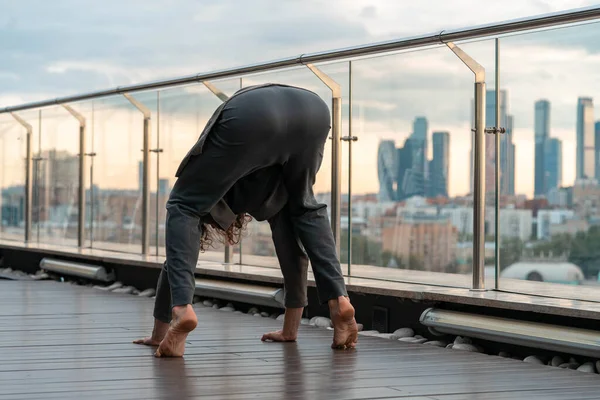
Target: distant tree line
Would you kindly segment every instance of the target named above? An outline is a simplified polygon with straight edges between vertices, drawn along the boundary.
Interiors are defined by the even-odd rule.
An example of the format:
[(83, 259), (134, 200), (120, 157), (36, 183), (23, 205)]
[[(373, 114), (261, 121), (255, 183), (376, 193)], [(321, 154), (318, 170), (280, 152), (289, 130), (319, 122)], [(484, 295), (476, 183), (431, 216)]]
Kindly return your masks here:
[[(595, 226), (584, 232), (579, 232), (575, 235), (565, 234), (554, 235), (549, 239), (535, 243), (532, 247), (526, 250), (535, 257), (547, 256), (558, 257), (562, 255), (567, 255), (567, 261), (580, 267), (587, 279), (596, 278), (600, 272), (600, 226)], [(415, 270), (427, 270), (422, 258), (416, 255), (405, 257), (400, 256), (388, 251), (383, 251), (382, 244), (363, 235), (352, 234), (352, 263), (356, 264), (380, 266), (384, 267)], [(500, 245), (500, 269), (503, 270), (522, 259), (524, 255), (525, 245), (523, 241), (518, 238), (502, 238)], [(348, 232), (343, 230), (341, 241), (341, 263), (348, 263)], [(454, 263), (444, 267), (443, 272), (454, 273), (458, 271), (458, 264)], [(485, 260), (486, 265), (493, 265), (495, 260), (491, 257)], [(486, 241), (494, 241), (494, 237), (487, 237)], [(473, 239), (465, 235), (464, 239)]]
[[(600, 227), (593, 226), (587, 232), (583, 231), (579, 232), (574, 235), (566, 234), (560, 234), (554, 235), (549, 239), (535, 243), (528, 251), (533, 257), (542, 257), (555, 258), (563, 255), (567, 255), (567, 261), (576, 265), (581, 268), (586, 278), (593, 278), (597, 277), (600, 270)], [(523, 257), (525, 247), (523, 242), (518, 238), (503, 238), (500, 244), (500, 266), (501, 270), (521, 260)], [(493, 264), (494, 258), (488, 261)]]

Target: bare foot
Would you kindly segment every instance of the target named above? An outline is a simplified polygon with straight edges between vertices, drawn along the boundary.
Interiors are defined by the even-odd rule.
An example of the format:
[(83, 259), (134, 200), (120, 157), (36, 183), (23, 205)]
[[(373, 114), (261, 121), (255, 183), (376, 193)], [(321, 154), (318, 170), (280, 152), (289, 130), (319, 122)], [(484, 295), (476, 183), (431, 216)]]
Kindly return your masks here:
[(329, 302), (331, 319), (334, 327), (334, 334), (332, 348), (336, 349), (355, 348), (358, 338), (358, 328), (354, 317), (355, 311), (348, 298), (342, 296), (336, 300), (332, 300)]
[(169, 324), (155, 319), (154, 328), (151, 336), (140, 339), (133, 341), (134, 344), (138, 344), (150, 346), (158, 346), (165, 336), (169, 328)]
[(164, 338), (161, 342), (155, 354), (155, 357), (182, 357), (185, 350), (185, 341), (189, 333), (197, 327), (197, 317), (191, 305), (179, 306), (173, 308), (173, 320)]
[(295, 342), (297, 338), (296, 335), (288, 335), (284, 334), (283, 330), (279, 330), (281, 331), (272, 332), (264, 334), (261, 339), (262, 341), (283, 342)]
[(278, 331), (264, 334), (261, 340), (263, 341), (284, 342), (292, 342), (296, 341), (298, 334), (298, 330), (302, 316), (303, 308), (286, 308), (285, 311), (283, 329)]

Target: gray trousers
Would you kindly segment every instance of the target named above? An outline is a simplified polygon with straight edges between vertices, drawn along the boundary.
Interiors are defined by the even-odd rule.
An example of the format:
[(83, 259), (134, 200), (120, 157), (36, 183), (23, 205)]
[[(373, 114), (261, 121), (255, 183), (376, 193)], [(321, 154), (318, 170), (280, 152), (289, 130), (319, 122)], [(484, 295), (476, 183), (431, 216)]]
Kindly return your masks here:
[(269, 219), (277, 255), (284, 278), (286, 307), (300, 308), (307, 305), (307, 266), (310, 259), (321, 303), (347, 294), (325, 205), (317, 203), (312, 188), (322, 161), (324, 145), (330, 129), (330, 116), (328, 106), (315, 94), (301, 89), (275, 87), (255, 90), (235, 97), (224, 109), (221, 116), (208, 136), (202, 153), (191, 158), (176, 182), (167, 204), (166, 235), (166, 260), (158, 282), (154, 318), (164, 322), (170, 322), (173, 307), (192, 303), (195, 287), (194, 273), (199, 255), (202, 221), (218, 201), (222, 199), (238, 180), (256, 171), (275, 165), (281, 165), (280, 172), (289, 196), (286, 204)]

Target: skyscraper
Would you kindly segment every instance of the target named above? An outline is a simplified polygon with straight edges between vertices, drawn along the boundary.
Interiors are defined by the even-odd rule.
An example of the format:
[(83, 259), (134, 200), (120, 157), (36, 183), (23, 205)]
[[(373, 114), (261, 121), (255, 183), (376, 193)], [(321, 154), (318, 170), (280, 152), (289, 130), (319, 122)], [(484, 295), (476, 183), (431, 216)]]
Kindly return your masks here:
[(562, 185), (562, 143), (559, 139), (553, 138), (547, 138), (544, 144), (544, 186), (545, 190), (544, 195), (547, 195), (550, 190), (560, 188)]
[(433, 150), (433, 158), (431, 162), (430, 174), (431, 190), (430, 188), (431, 196), (434, 197), (441, 196), (448, 197), (449, 155), (449, 132), (434, 132), (432, 136)]
[[(486, 110), (485, 127), (506, 127), (506, 122), (507, 108), (506, 101), (507, 95), (505, 90), (501, 90), (499, 94), (499, 122), (496, 121), (496, 94), (495, 89), (486, 91)], [(495, 182), (495, 165), (496, 161), (495, 152), (495, 139), (494, 135), (486, 135), (486, 149), (485, 153), (486, 159), (486, 175), (485, 179), (487, 192), (494, 192)], [(501, 176), (505, 173), (507, 164), (506, 161), (506, 147), (508, 142), (505, 134), (500, 137), (500, 172)], [(500, 192), (503, 193), (502, 182), (501, 177), (501, 187)]]
[(397, 149), (397, 189), (396, 200), (401, 201), (409, 197), (410, 197), (411, 186), (412, 152), (411, 140), (410, 137), (406, 139), (403, 147)]
[[(507, 92), (504, 90), (500, 90), (499, 97), (499, 122), (497, 125), (495, 116), (496, 102), (496, 94), (494, 89), (486, 91), (486, 114), (485, 127), (502, 127), (506, 128), (506, 133), (501, 135), (500, 140), (500, 192), (503, 194), (514, 194), (514, 160), (511, 156), (514, 151), (514, 145), (512, 142), (512, 127), (509, 129), (508, 125), (509, 121), (507, 101)], [(495, 152), (495, 139), (494, 135), (485, 135), (485, 150), (484, 154), (486, 167), (485, 178), (486, 192), (494, 192), (495, 184), (495, 165), (496, 161)], [(474, 134), (472, 134), (471, 161), (471, 192), (473, 188), (473, 160)], [(474, 126), (474, 107), (472, 102), (472, 123)], [(510, 121), (512, 124), (512, 117)], [(511, 192), (511, 185), (513, 189)]]
[(427, 142), (428, 122), (425, 117), (416, 117), (413, 123), (413, 132), (406, 140), (403, 148), (397, 152), (397, 196), (396, 200), (400, 201), (412, 196), (424, 196), (430, 193), (428, 176), (429, 164), (427, 156)]
[(416, 117), (413, 123), (413, 131), (411, 135), (412, 159), (413, 164), (412, 169), (414, 181), (417, 186), (415, 189), (417, 191), (417, 195), (425, 196), (429, 185), (428, 150), (428, 120), (424, 117)]
[(546, 179), (547, 165), (544, 159), (546, 146), (546, 142), (549, 137), (550, 123), (550, 102), (546, 100), (540, 100), (535, 103), (534, 130), (535, 143), (534, 166), (534, 195), (539, 196), (546, 195), (548, 188), (546, 185)]
[(427, 142), (428, 122), (425, 117), (416, 117), (413, 123), (413, 132), (411, 136), (414, 139), (421, 140)]
[(576, 154), (576, 179), (594, 178), (595, 174), (595, 143), (593, 99), (588, 97), (579, 97), (577, 105), (577, 124), (576, 137), (577, 141)]
[(397, 150), (397, 191), (396, 200), (401, 201), (414, 196), (425, 196), (422, 168), (420, 168), (422, 158), (419, 150), (415, 151), (415, 147), (419, 148), (421, 144), (419, 140), (415, 140), (411, 137), (406, 139), (403, 147)]
[(378, 200), (381, 202), (385, 202), (394, 201), (396, 197), (395, 194), (394, 185), (397, 179), (397, 175), (396, 156), (397, 158), (395, 143), (391, 140), (384, 140), (380, 142), (378, 152), (378, 163), (377, 163), (379, 183), (379, 191)]
[(506, 188), (506, 191), (502, 191), (503, 194), (511, 195), (515, 195), (515, 167), (516, 163), (515, 152), (515, 145), (513, 141), (513, 135), (514, 117), (511, 115), (507, 115), (506, 130), (506, 143), (507, 151), (505, 172), (502, 175), (504, 183), (501, 185), (501, 189)]

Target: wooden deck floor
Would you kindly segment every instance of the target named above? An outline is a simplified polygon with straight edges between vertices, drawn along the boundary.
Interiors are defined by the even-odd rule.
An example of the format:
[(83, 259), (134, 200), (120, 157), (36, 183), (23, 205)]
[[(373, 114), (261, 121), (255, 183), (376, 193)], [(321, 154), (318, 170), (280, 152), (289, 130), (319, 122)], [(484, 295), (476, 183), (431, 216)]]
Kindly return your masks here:
[(600, 399), (600, 376), (573, 371), (527, 364), (519, 361), (362, 336), (357, 351), (334, 351), (330, 349), (331, 331), (303, 326), (298, 343), (280, 344), (259, 342), (262, 332), (279, 327), (279, 321), (198, 307), (199, 325), (189, 338), (186, 356), (182, 359), (154, 359), (152, 349), (131, 344), (132, 340), (150, 332), (153, 299), (104, 292), (95, 289), (52, 282), (16, 281), (0, 281), (0, 399), (186, 399), (191, 398), (214, 399), (430, 399), (447, 400), (480, 399)]

